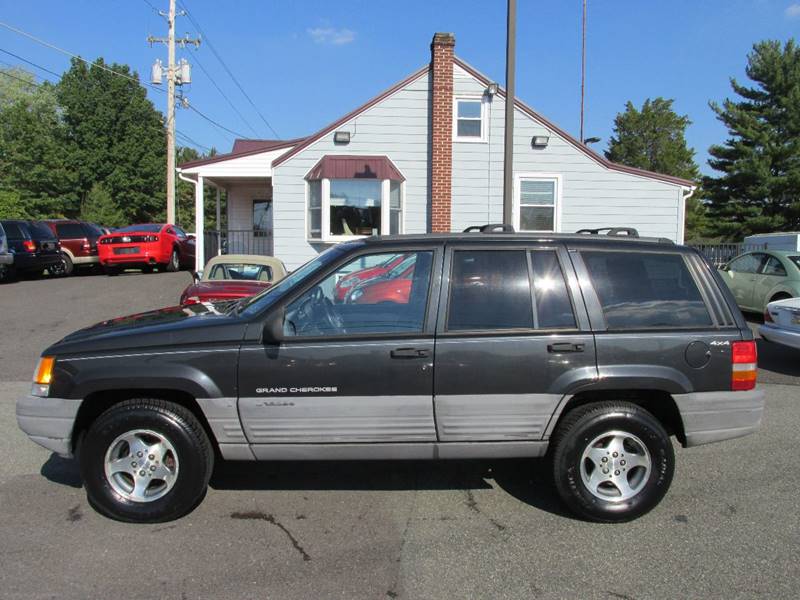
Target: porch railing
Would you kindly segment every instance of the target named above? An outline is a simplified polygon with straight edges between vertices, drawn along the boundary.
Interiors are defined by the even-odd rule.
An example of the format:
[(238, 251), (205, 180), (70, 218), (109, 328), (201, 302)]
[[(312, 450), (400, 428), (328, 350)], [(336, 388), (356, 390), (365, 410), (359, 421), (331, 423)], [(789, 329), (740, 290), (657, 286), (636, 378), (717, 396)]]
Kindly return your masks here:
[(271, 232), (248, 230), (206, 230), (204, 234), (205, 260), (207, 261), (214, 256), (221, 254), (238, 254), (273, 255), (273, 237)]
[(767, 249), (767, 245), (758, 245), (739, 243), (711, 243), (707, 244), (701, 243), (688, 243), (688, 245), (697, 249), (705, 255), (715, 268), (719, 268), (740, 254), (751, 251)]

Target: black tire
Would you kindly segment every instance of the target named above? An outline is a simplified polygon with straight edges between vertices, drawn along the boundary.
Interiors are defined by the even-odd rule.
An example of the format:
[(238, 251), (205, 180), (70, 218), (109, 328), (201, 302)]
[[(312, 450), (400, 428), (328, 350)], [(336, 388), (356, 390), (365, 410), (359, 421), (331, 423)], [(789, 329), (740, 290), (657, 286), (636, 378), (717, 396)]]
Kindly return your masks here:
[(0, 268), (0, 284), (5, 283), (9, 283), (15, 281), (17, 277), (16, 269), (11, 265), (2, 265)]
[(68, 254), (61, 252), (61, 262), (48, 268), (50, 275), (56, 277), (65, 277), (71, 275), (74, 269), (73, 263)]
[[(89, 502), (100, 513), (110, 518), (124, 522), (155, 523), (177, 519), (194, 509), (204, 497), (213, 468), (214, 453), (206, 432), (195, 416), (184, 407), (159, 399), (133, 399), (115, 405), (97, 418), (83, 438), (79, 453), (80, 469)], [(145, 430), (156, 434), (169, 442), (174, 449), (177, 472), (171, 488), (161, 497), (143, 502), (135, 501), (122, 496), (105, 474), (106, 455), (119, 437), (134, 430)], [(144, 474), (149, 468), (149, 463), (141, 467)], [(157, 479), (147, 485), (156, 485)]]
[[(645, 514), (660, 502), (669, 488), (674, 473), (675, 461), (671, 440), (661, 423), (649, 412), (633, 404), (625, 402), (599, 402), (576, 408), (565, 415), (559, 423), (551, 440), (551, 459), (556, 488), (563, 501), (577, 515), (591, 521), (612, 523), (629, 521)], [(611, 482), (601, 481), (597, 487), (602, 498), (591, 492), (584, 480), (584, 473), (590, 469), (593, 476), (594, 464), (589, 458), (583, 460), (584, 451), (591, 449), (606, 450), (593, 445), (593, 441), (611, 432), (625, 432), (642, 443), (649, 454), (649, 471), (640, 466), (631, 468), (629, 473), (621, 473), (628, 483), (635, 477), (635, 495), (626, 499), (621, 497), (620, 488)], [(614, 458), (607, 452), (614, 463), (601, 463), (610, 467), (609, 478), (617, 477), (626, 467), (620, 467), (620, 457)], [(636, 462), (631, 457), (641, 455), (631, 451), (627, 461)], [(598, 470), (597, 475), (604, 478), (603, 474)]]
[(180, 257), (177, 248), (173, 248), (169, 261), (166, 266), (166, 270), (169, 272), (177, 272), (180, 268)]

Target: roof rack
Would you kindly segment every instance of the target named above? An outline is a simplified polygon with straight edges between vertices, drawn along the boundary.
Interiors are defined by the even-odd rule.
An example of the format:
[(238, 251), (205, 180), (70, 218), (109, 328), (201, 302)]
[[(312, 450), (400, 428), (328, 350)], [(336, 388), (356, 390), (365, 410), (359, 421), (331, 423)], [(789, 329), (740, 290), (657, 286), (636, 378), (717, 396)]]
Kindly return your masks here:
[(514, 227), (509, 224), (491, 224), (471, 226), (464, 229), (462, 233), (470, 233), (474, 232), (487, 233), (515, 233)]
[(628, 227), (605, 227), (607, 228), (587, 229), (581, 229), (576, 232), (576, 234), (592, 235), (602, 235), (631, 237), (640, 238), (638, 231), (634, 228)]

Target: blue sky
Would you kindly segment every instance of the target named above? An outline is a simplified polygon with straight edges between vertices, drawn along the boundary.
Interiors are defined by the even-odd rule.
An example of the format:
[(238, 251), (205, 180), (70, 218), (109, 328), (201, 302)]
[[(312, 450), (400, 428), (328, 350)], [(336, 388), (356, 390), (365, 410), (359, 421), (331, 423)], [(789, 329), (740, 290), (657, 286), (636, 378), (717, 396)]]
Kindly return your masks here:
[[(505, 0), (437, 0), (340, 0), (334, 1), (184, 0), (185, 5), (266, 119), (283, 139), (305, 135), (340, 117), (427, 62), (431, 37), (436, 30), (456, 33), (456, 54), (497, 81), (504, 82)], [(693, 119), (688, 136), (704, 172), (707, 146), (725, 139), (725, 131), (708, 107), (708, 100), (730, 96), (729, 76), (743, 79), (746, 56), (755, 41), (800, 37), (800, 0), (589, 0), (586, 134), (603, 138), (596, 148), (602, 150), (611, 134), (614, 117), (629, 99), (639, 105), (646, 97), (674, 97), (676, 109)], [(167, 0), (86, 0), (25, 2), (0, 0), (0, 20), (87, 58), (127, 63), (146, 77), (155, 58), (166, 59), (166, 48), (146, 44), (147, 34), (165, 35), (165, 23), (148, 4), (166, 8)], [(579, 125), (580, 30), (581, 0), (518, 0), (517, 94), (522, 99), (577, 137)], [(193, 84), (184, 90), (194, 106), (226, 127), (251, 137), (275, 137), (235, 85), (206, 44), (199, 49), (178, 52), (194, 63)], [(67, 67), (68, 57), (0, 27), (0, 47), (59, 73)], [(202, 145), (228, 150), (233, 138), (190, 111), (179, 110), (177, 128)], [(235, 113), (198, 66), (199, 60), (245, 118), (247, 124)], [(178, 18), (177, 32), (197, 33), (188, 18)], [(165, 95), (150, 91), (149, 95), (159, 109), (165, 110)], [(18, 60), (0, 53), (0, 64), (19, 64)]]

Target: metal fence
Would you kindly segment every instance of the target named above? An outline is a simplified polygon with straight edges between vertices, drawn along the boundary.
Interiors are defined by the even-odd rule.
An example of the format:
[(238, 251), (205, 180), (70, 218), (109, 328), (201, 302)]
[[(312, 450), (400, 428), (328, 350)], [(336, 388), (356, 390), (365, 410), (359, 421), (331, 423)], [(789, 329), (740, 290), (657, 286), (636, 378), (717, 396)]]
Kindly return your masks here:
[(273, 237), (271, 232), (248, 230), (207, 230), (204, 235), (205, 255), (206, 263), (211, 257), (221, 254), (250, 254), (272, 256), (273, 252)]
[(766, 245), (758, 245), (739, 243), (711, 243), (707, 244), (699, 243), (689, 243), (688, 245), (701, 251), (716, 268), (720, 268), (735, 257), (746, 252), (766, 249)]

